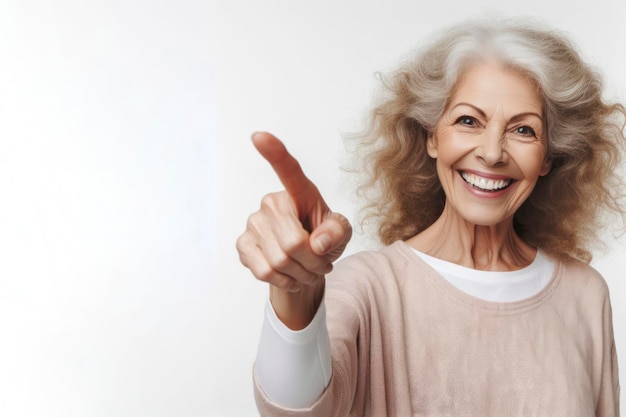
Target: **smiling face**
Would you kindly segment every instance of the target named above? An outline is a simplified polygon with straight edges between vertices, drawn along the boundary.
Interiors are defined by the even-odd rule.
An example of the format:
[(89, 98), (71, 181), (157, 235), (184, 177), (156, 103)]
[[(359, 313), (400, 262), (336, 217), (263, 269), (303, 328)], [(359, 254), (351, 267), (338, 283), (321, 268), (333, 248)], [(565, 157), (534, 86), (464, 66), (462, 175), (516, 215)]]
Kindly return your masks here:
[(539, 177), (549, 172), (550, 164), (546, 159), (546, 140), (544, 132), (543, 102), (535, 84), (519, 72), (488, 62), (472, 66), (465, 71), (457, 84), (455, 91), (432, 135), (428, 138), (428, 154), (436, 160), (437, 172), (446, 195), (446, 206), (474, 225), (489, 226), (512, 220), (515, 212), (531, 193)]

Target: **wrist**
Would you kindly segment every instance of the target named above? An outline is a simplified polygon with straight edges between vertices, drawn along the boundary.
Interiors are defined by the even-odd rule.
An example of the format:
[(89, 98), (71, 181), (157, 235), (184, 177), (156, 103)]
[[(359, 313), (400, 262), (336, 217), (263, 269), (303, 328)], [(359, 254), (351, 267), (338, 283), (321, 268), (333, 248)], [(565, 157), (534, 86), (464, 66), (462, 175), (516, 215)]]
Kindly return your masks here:
[(288, 328), (295, 331), (303, 329), (309, 325), (313, 319), (318, 309), (323, 297), (325, 285), (325, 278), (321, 276), (317, 283), (310, 285), (302, 285), (299, 291), (295, 292), (290, 292), (276, 286), (270, 285), (270, 301), (277, 316)]

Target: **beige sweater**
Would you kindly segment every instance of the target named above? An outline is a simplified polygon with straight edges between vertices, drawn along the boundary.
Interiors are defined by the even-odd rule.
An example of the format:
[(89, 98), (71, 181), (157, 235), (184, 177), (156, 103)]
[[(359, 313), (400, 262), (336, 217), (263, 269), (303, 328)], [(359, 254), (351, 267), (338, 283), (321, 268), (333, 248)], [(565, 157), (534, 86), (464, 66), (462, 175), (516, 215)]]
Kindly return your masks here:
[(493, 416), (556, 417), (619, 416), (619, 383), (608, 289), (602, 277), (592, 268), (580, 263), (557, 263), (553, 277), (540, 293), (523, 301), (508, 303), (487, 302), (467, 295), (450, 284), (416, 256), (404, 242), (397, 242), (378, 252), (365, 252), (349, 257), (338, 263), (327, 281), (325, 300), (333, 360), (333, 375), (325, 394), (308, 410), (288, 410), (271, 403), (256, 383), (255, 393), (259, 411), (265, 416), (377, 416), (480, 417)]

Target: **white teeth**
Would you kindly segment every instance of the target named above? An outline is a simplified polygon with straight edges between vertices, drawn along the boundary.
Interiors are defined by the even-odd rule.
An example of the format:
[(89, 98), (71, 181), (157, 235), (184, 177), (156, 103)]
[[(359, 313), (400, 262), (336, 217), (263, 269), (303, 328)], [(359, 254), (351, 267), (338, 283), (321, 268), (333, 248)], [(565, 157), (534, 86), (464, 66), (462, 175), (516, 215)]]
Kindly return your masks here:
[(494, 191), (502, 189), (507, 187), (511, 183), (511, 179), (494, 180), (482, 178), (475, 175), (464, 172), (461, 173), (463, 179), (468, 183), (473, 186), (486, 191)]

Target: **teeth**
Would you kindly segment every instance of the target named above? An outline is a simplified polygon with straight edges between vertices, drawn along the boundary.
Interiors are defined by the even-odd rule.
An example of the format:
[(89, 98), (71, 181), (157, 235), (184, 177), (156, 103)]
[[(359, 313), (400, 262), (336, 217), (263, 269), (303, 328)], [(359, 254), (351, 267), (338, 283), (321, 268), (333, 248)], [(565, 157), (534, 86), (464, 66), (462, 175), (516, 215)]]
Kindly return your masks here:
[(511, 179), (493, 180), (487, 179), (471, 174), (464, 172), (461, 173), (463, 179), (468, 183), (473, 186), (486, 191), (494, 191), (502, 189), (507, 187), (511, 183)]

